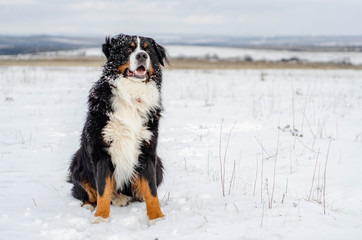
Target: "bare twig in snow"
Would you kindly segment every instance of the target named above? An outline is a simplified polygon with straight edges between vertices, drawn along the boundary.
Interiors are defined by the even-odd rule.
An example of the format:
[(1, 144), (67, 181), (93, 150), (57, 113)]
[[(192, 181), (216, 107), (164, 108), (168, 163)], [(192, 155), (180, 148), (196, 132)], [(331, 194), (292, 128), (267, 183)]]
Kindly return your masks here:
[(324, 175), (323, 193), (323, 202), (324, 214), (326, 214), (326, 208), (325, 210), (326, 201), (325, 197), (326, 183), (326, 175), (327, 165), (329, 154), (330, 147), (332, 140), (332, 138), (329, 143), (327, 152), (325, 164)]
[(315, 175), (318, 161), (320, 149), (318, 149), (318, 151), (315, 164), (314, 172), (313, 174), (311, 187), (310, 192), (308, 198), (309, 202), (310, 201), (313, 187)]
[(291, 175), (293, 171), (292, 158), (292, 146), (290, 146), (291, 150), (290, 148), (290, 173)]
[(254, 189), (253, 196), (255, 196), (256, 188), (258, 173), (258, 156), (256, 156), (256, 174), (254, 184)]
[(311, 133), (313, 136), (313, 140), (312, 149), (314, 149), (315, 139), (316, 141), (316, 135), (315, 135), (309, 122), (306, 118), (305, 120), (307, 123)]
[(237, 213), (239, 213), (239, 210), (235, 203), (233, 201), (233, 204), (236, 209)]
[(283, 193), (281, 204), (282, 203), (283, 205), (285, 197), (287, 196), (288, 188), (288, 177), (286, 183), (286, 188), (285, 193)]
[(225, 168), (227, 156), (228, 148), (230, 140), (230, 137), (233, 130), (236, 124), (236, 121), (230, 130), (228, 135), (227, 142), (224, 155), (224, 162), (223, 175), (225, 179)]
[(309, 147), (300, 140), (301, 139), (296, 138), (296, 140), (300, 143), (306, 148), (312, 152), (315, 153), (314, 149)]
[(25, 144), (25, 141), (23, 136), (21, 130), (18, 130), (18, 131), (20, 135), (22, 140), (21, 141), (22, 144)]
[(272, 157), (264, 147), (262, 143), (263, 142), (260, 142), (254, 135), (254, 137), (261, 147), (262, 148), (262, 152), (265, 152), (268, 156), (268, 158), (272, 158), (273, 156)]
[(223, 167), (222, 163), (221, 150), (222, 133), (223, 119), (220, 126), (220, 130), (219, 147), (219, 153), (220, 169), (220, 182), (221, 180), (222, 190), (223, 196), (225, 196), (224, 193), (223, 175)]
[(265, 188), (268, 198), (268, 204), (269, 208), (271, 208), (270, 201), (271, 203), (270, 199), (269, 188), (268, 182), (268, 178), (266, 178), (265, 181)]
[(273, 178), (273, 183), (271, 197), (270, 204), (269, 204), (271, 209), (272, 207), (273, 198), (274, 194), (275, 184), (276, 168), (276, 164), (278, 155), (279, 143), (280, 130), (278, 129), (277, 145), (275, 157), (274, 167)]
[[(293, 124), (292, 129), (294, 132), (295, 128), (295, 114), (294, 99), (294, 92), (293, 81), (291, 78), (291, 85), (292, 101), (292, 118)], [(294, 136), (293, 149), (295, 148), (295, 144), (296, 134)]]
[(282, 205), (284, 202), (284, 198), (285, 200), (286, 193), (283, 193), (281, 203)]
[[(222, 162), (221, 153), (221, 146), (222, 130), (223, 120), (222, 120), (220, 128), (220, 134), (219, 147), (219, 151), (220, 169), (221, 178), (222, 192), (222, 193), (225, 198), (225, 183), (226, 167), (226, 163), (228, 148), (231, 134), (236, 124), (236, 121), (230, 130), (228, 136), (224, 154), (224, 158)], [(234, 166), (235, 168), (235, 164), (234, 162)]]
[(264, 201), (262, 207), (262, 212), (261, 225), (260, 224), (261, 228), (263, 226), (264, 212)]
[(232, 176), (230, 182), (228, 195), (229, 194), (230, 196), (231, 192), (231, 188), (233, 183), (235, 179), (236, 164), (236, 160), (234, 160), (233, 171), (232, 172)]
[[(264, 163), (263, 159), (264, 161), (263, 149), (261, 152), (261, 204), (263, 201), (263, 161)], [(262, 147), (262, 143), (261, 141), (261, 145)]]
[(321, 187), (320, 186), (320, 162), (318, 165), (318, 185), (317, 190), (318, 188), (317, 195), (317, 202), (319, 203), (321, 202), (320, 191)]

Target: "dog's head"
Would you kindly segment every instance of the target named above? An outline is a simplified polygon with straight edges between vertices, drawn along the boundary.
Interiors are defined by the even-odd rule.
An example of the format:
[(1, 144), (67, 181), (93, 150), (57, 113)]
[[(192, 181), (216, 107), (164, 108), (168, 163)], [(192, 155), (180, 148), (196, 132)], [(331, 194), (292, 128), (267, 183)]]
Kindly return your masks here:
[(107, 59), (107, 63), (117, 69), (117, 71), (125, 77), (131, 80), (141, 82), (149, 80), (154, 75), (156, 75), (160, 68), (160, 65), (164, 66), (164, 61), (167, 61), (166, 52), (165, 48), (156, 43), (152, 38), (150, 38), (120, 34), (111, 38), (107, 37), (105, 42), (102, 47), (103, 52)]

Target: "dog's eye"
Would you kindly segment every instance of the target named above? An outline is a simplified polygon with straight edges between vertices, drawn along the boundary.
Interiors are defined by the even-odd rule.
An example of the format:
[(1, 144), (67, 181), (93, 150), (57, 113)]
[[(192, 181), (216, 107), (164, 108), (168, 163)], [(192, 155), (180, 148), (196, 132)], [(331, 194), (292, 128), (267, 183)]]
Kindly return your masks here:
[(145, 50), (148, 54), (152, 54), (151, 53), (150, 49), (145, 49)]
[(129, 53), (131, 53), (133, 51), (132, 48), (127, 48), (126, 52)]

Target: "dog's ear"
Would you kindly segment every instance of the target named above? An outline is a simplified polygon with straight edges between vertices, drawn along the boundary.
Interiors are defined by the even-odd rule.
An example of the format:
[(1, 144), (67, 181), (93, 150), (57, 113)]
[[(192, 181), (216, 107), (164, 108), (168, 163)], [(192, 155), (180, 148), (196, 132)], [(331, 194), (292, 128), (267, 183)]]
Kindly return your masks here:
[(158, 44), (151, 38), (150, 41), (152, 46), (155, 50), (159, 61), (162, 66), (164, 66), (164, 59), (168, 64), (168, 59), (166, 49), (162, 46)]
[(105, 43), (102, 46), (102, 50), (107, 59), (109, 58), (110, 54), (111, 44), (111, 40), (109, 36), (108, 35), (105, 39)]

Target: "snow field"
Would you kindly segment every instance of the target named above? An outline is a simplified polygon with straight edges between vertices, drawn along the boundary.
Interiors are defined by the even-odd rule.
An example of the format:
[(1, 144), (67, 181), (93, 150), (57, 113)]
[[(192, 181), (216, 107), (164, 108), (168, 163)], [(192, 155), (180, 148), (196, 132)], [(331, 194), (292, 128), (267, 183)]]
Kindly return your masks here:
[[(166, 219), (149, 227), (144, 203), (133, 203), (123, 208), (111, 206), (111, 222), (95, 225), (90, 223), (93, 213), (81, 207), (79, 201), (70, 196), (71, 185), (66, 182), (67, 168), (72, 154), (76, 151), (86, 114), (86, 102), (89, 89), (100, 76), (100, 68), (42, 67), (0, 67), (0, 162), (0, 239), (206, 239), (360, 239), (362, 235), (362, 178), (360, 171), (362, 164), (362, 71), (284, 70), (235, 70), (221, 71), (177, 70), (164, 72), (163, 101), (165, 109), (160, 127), (159, 154), (164, 161), (166, 170), (164, 183), (159, 189), (159, 196)], [(224, 198), (222, 191), (221, 178), (224, 174)], [(325, 195), (323, 195), (324, 173), (326, 173)], [(314, 171), (315, 177), (311, 188)]]

